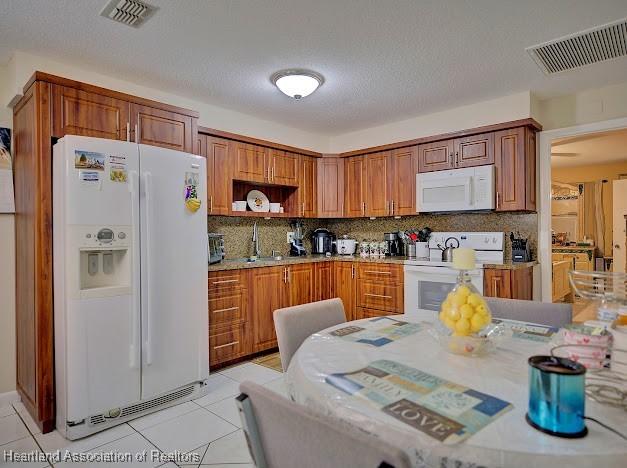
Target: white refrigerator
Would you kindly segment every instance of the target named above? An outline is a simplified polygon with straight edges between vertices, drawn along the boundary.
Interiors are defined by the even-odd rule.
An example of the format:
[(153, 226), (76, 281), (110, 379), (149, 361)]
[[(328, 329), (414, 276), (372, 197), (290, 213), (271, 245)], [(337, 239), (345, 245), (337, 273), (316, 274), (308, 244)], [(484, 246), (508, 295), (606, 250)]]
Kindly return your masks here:
[(201, 396), (205, 391), (208, 372), (206, 162), (202, 157), (167, 149), (127, 142), (66, 135), (53, 146), (53, 233), (56, 412), (57, 429), (68, 439), (76, 439), (168, 406)]

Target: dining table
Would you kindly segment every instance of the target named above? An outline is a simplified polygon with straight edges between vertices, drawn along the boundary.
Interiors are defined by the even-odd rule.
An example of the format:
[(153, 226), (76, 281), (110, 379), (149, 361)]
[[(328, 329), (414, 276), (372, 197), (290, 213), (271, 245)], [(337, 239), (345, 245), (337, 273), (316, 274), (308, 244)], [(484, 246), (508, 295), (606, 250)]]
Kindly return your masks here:
[[(522, 334), (508, 333), (501, 337), (494, 350), (482, 356), (468, 356), (451, 353), (440, 344), (435, 333), (437, 313), (421, 310), (401, 315), (365, 319), (342, 323), (313, 334), (304, 341), (291, 360), (285, 376), (288, 392), (293, 400), (334, 418), (341, 424), (349, 424), (403, 449), (416, 467), (592, 467), (627, 467), (627, 441), (593, 421), (586, 421), (588, 432), (584, 438), (563, 438), (547, 434), (532, 427), (526, 420), (529, 395), (529, 382), (528, 358), (535, 355), (550, 355), (555, 339), (543, 340)], [(378, 401), (391, 389), (397, 391), (394, 372), (387, 372), (395, 368), (410, 369), (422, 378), (429, 377), (449, 388), (471, 389), (464, 395), (483, 395), (478, 398), (492, 397), (501, 404), (494, 411), (494, 419), (461, 440), (451, 437), (446, 439), (416, 424), (416, 419), (410, 423), (392, 415), (386, 401)], [(627, 433), (627, 411), (585, 398), (585, 414), (624, 434)], [(407, 323), (405, 336), (378, 337), (375, 331), (385, 325), (385, 321)], [(359, 391), (363, 386), (345, 378), (354, 375), (369, 379), (365, 387), (373, 386), (374, 391), (367, 394)], [(371, 335), (359, 340), (364, 331), (375, 330)], [(404, 381), (399, 395), (408, 389), (408, 383)], [(454, 405), (447, 409), (454, 415)], [(359, 373), (368, 367), (366, 374)]]

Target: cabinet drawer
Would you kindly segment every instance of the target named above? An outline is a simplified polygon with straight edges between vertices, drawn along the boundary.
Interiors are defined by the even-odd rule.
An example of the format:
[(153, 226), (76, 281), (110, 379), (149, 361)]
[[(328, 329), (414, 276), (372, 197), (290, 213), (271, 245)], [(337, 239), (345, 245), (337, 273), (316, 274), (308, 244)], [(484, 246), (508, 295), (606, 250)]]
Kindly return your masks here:
[(209, 362), (211, 366), (240, 357), (245, 353), (243, 326), (239, 326), (227, 331), (215, 334), (209, 336)]
[(392, 284), (381, 282), (374, 282), (359, 280), (357, 282), (357, 306), (367, 308), (391, 312), (397, 312), (402, 313), (403, 305), (403, 284)]
[(209, 317), (209, 322), (210, 330), (227, 325), (237, 325), (246, 318), (246, 305), (247, 289), (241, 288), (228, 293), (224, 293), (209, 297), (208, 305)]
[(210, 272), (208, 276), (208, 287), (210, 291), (223, 290), (236, 288), (247, 287), (246, 272), (237, 270), (228, 270), (226, 271), (220, 271)]
[(394, 314), (399, 314), (402, 312), (393, 312), (374, 309), (370, 309), (361, 307), (358, 307), (356, 313), (356, 319), (363, 319), (380, 317), (389, 315)]
[(382, 281), (394, 283), (403, 283), (403, 270), (402, 265), (398, 265), (375, 263), (358, 263), (358, 279), (364, 279), (377, 282)]

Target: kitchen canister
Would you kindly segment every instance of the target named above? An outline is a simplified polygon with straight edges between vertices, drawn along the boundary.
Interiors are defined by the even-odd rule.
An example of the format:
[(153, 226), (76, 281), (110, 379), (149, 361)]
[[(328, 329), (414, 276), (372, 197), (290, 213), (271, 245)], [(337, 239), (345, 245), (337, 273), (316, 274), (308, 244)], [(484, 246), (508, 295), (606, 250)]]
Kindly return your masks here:
[(528, 361), (529, 367), (529, 404), (526, 419), (531, 426), (545, 433), (555, 436), (569, 438), (577, 438), (584, 437), (588, 432), (584, 422), (585, 406), (585, 376), (586, 368), (582, 365), (569, 359), (550, 356), (540, 355), (530, 357)]

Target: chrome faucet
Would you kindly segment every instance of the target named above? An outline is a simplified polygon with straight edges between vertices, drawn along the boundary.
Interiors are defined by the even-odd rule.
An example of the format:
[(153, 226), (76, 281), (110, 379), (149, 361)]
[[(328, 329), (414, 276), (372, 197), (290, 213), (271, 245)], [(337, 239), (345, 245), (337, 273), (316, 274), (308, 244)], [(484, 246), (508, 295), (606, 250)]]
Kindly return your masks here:
[(257, 223), (255, 220), (253, 227), (252, 241), (254, 250), (254, 254), (256, 257), (260, 257), (261, 253), (258, 228)]

